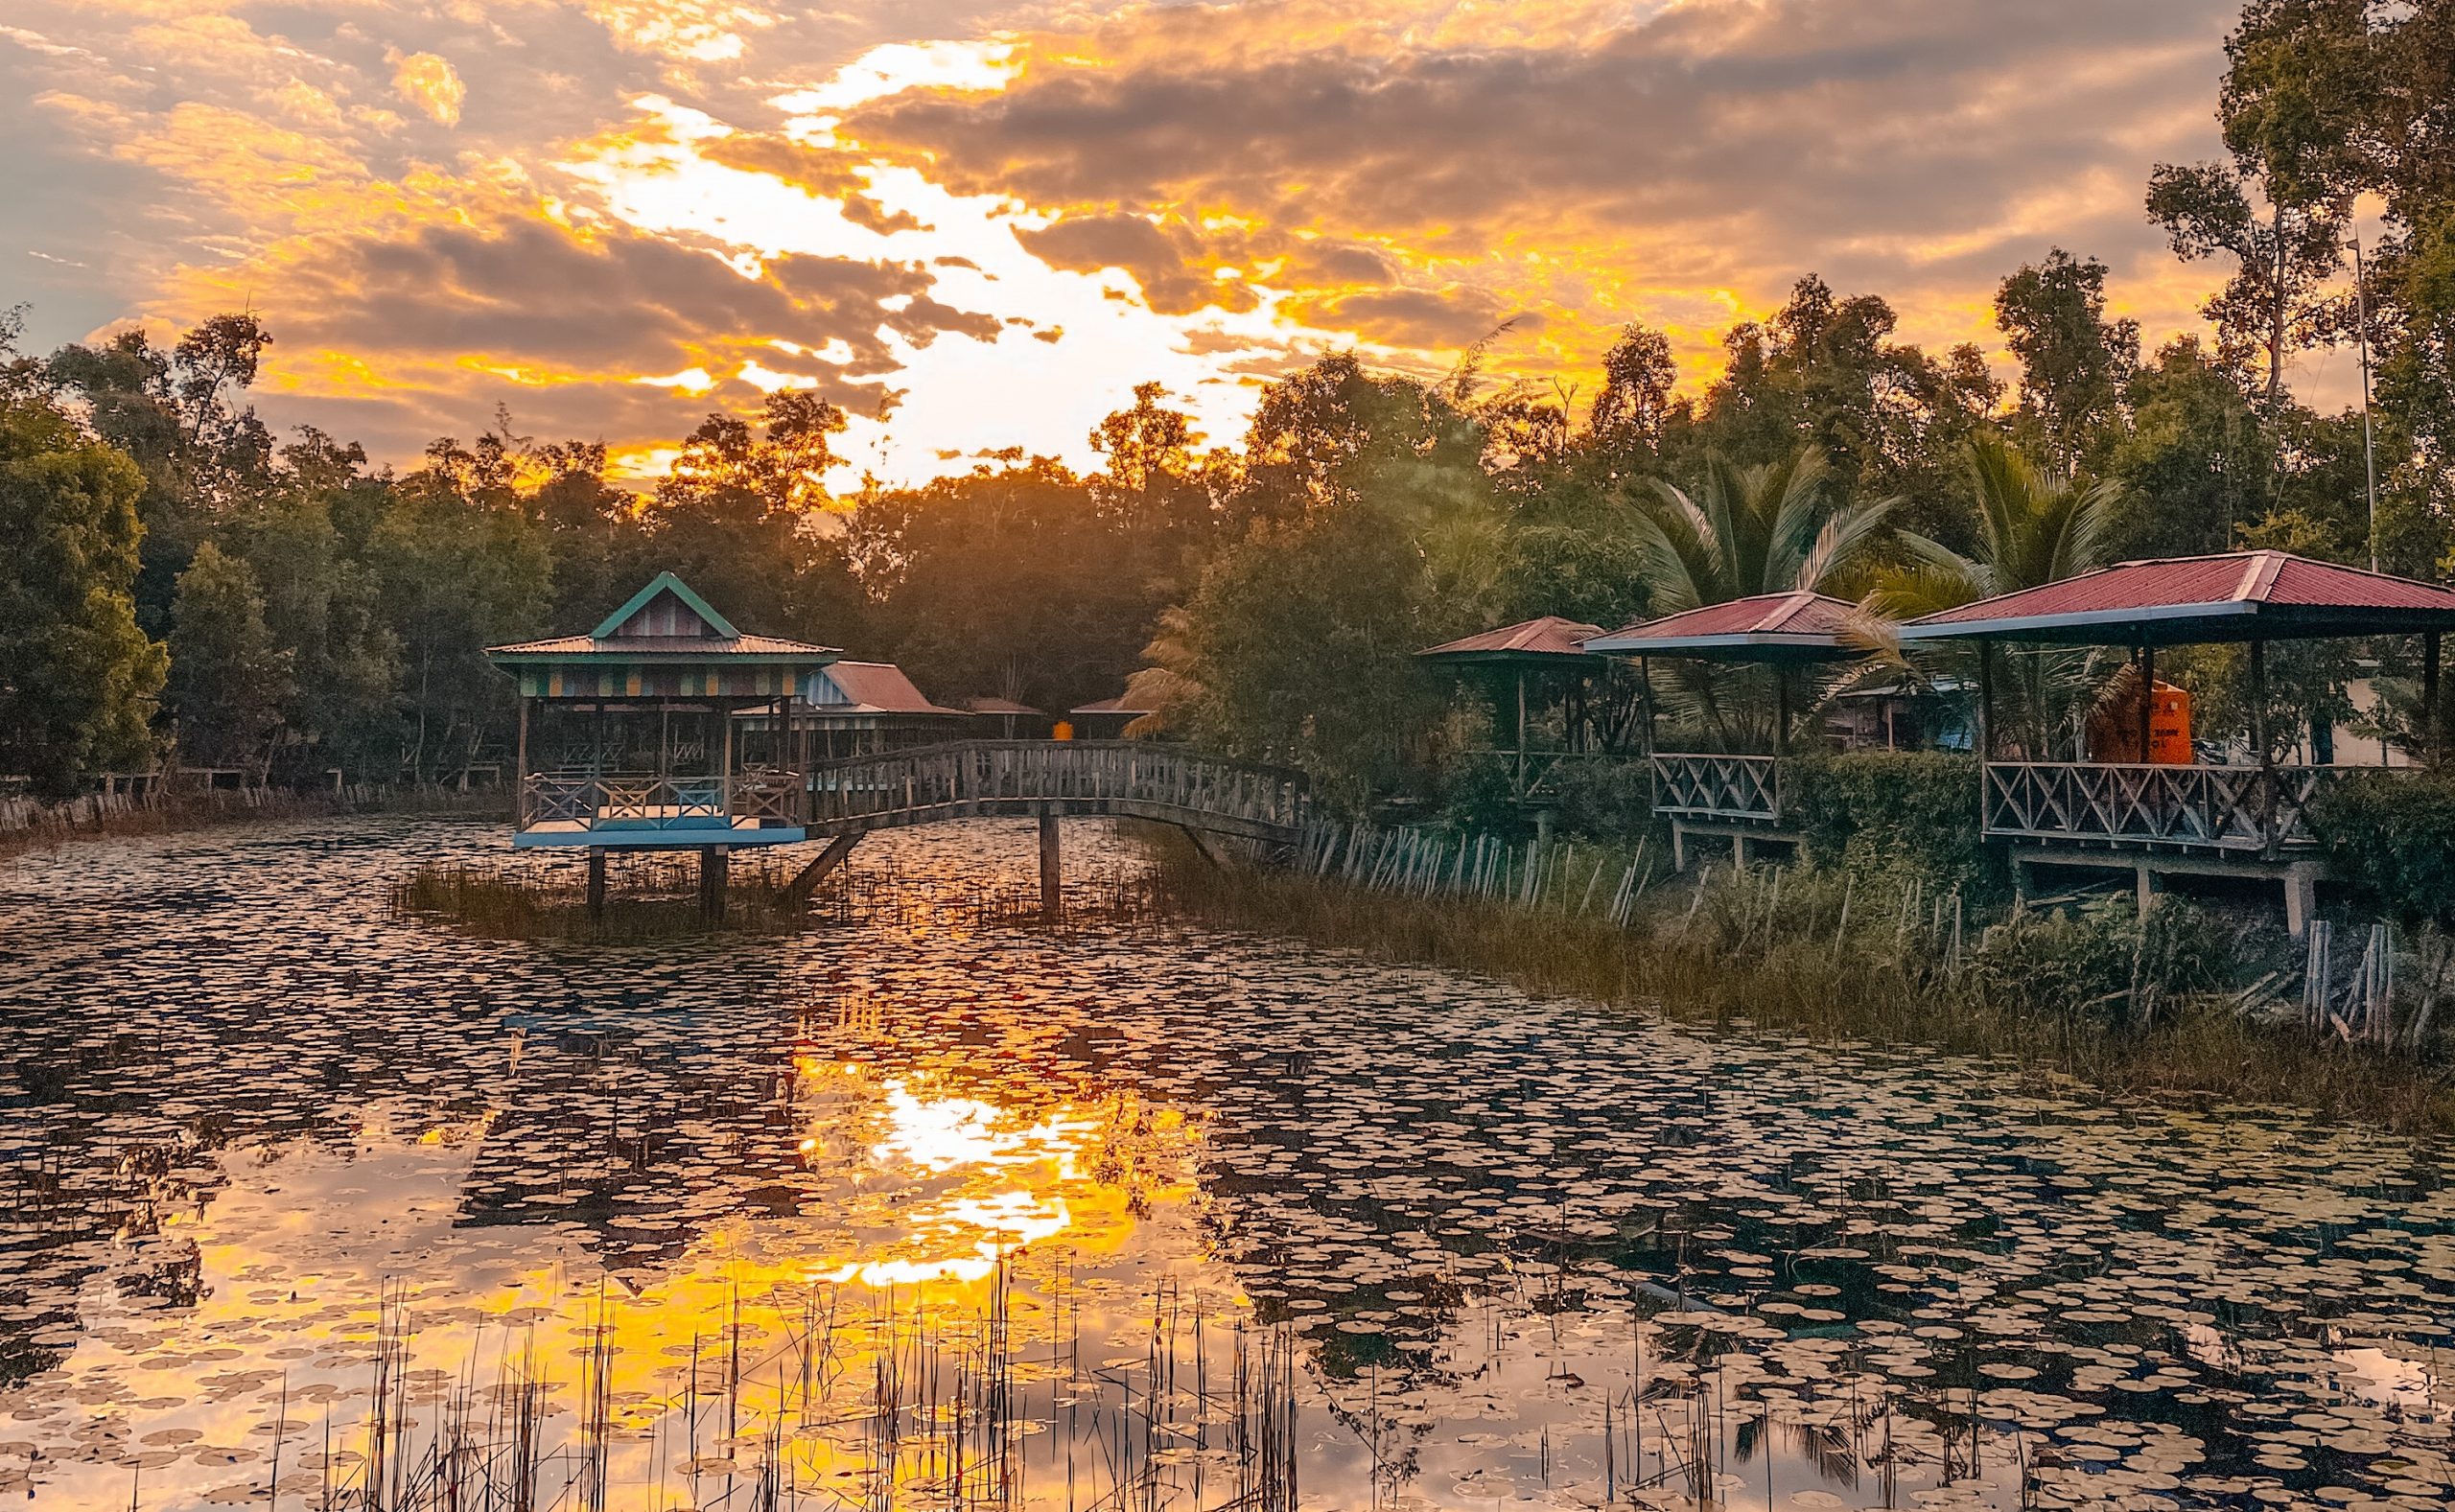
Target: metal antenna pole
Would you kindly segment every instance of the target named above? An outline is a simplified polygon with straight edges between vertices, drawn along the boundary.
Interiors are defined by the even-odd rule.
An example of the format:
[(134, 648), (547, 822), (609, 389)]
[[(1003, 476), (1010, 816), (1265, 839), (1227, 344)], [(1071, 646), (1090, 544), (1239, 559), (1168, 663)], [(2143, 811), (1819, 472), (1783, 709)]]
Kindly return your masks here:
[(2377, 503), (2374, 446), (2372, 419), (2372, 369), (2369, 344), (2365, 266), (2356, 210), (2352, 211), (2353, 247), (2356, 273), (2357, 337), (2362, 381), (2362, 406), (2368, 498), (2368, 527), (2370, 569), (2373, 573), (2379, 570), (2376, 507)]

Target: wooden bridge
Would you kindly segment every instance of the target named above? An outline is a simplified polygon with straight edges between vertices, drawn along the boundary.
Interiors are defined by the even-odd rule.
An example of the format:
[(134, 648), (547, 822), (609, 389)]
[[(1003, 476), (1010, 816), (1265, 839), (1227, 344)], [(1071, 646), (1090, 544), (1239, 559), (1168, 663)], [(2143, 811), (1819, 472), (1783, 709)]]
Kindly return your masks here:
[(1299, 842), (1308, 809), (1304, 779), (1293, 771), (1236, 762), (1146, 742), (1017, 741), (952, 742), (817, 763), (809, 771), (803, 828), (809, 837), (830, 836), (830, 845), (796, 876), (790, 890), (805, 896), (870, 832), (928, 823), (989, 816), (1034, 816), (1040, 820), (1042, 911), (1053, 918), (1061, 907), (1062, 869), (1057, 820), (1065, 816), (1134, 817), (1180, 826), (1200, 845), (1207, 835), (1289, 847)]

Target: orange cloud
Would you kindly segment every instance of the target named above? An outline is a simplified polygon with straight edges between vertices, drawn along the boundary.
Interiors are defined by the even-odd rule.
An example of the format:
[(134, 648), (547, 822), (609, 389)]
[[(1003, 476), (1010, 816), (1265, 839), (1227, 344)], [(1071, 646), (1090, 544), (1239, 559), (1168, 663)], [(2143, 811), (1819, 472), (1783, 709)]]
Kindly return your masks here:
[(394, 54), (393, 86), (399, 94), (437, 123), (448, 127), (458, 125), (467, 91), (459, 76), (449, 61), (436, 54), (421, 52), (403, 56)]

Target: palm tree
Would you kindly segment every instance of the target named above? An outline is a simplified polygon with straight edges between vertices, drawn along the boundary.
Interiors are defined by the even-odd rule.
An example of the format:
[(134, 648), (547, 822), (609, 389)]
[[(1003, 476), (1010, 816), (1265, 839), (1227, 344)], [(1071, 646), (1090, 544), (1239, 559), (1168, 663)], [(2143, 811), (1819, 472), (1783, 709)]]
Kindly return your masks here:
[(1898, 539), (1913, 560), (1882, 571), (1862, 606), (1886, 620), (1898, 621), (2070, 577), (2104, 567), (2112, 517), (2123, 495), (2118, 484), (2044, 471), (1996, 433), (1983, 432), (1969, 441), (1964, 459), (1978, 507), (1976, 555), (1966, 555), (1923, 535), (1904, 530)]
[(1708, 460), (1701, 485), (1694, 497), (1665, 480), (1654, 480), (1655, 498), (1640, 510), (1636, 524), (1645, 582), (1656, 616), (1760, 594), (1819, 590), (1861, 563), (1869, 547), (1882, 536), (1897, 498), (1832, 504), (1828, 497), (1829, 467), (1821, 451), (1810, 446), (1783, 461), (1745, 469), (1718, 455)]
[[(1896, 629), (1900, 622), (1982, 599), (2059, 581), (2107, 566), (2110, 526), (2124, 495), (2118, 483), (2045, 470), (1990, 430), (1971, 438), (1964, 458), (1978, 508), (1976, 553), (1969, 556), (1919, 533), (1902, 532), (1899, 538), (1910, 561), (1882, 570), (1860, 604), (1858, 633), (1878, 660), (1868, 670), (1932, 680), (1934, 673), (1950, 670), (1967, 686), (1973, 675), (1974, 654), (1957, 642), (1922, 655), (1922, 666), (1906, 658)], [(2017, 658), (2010, 682), (2012, 697), (1998, 710), (2022, 731), (2020, 739), (2031, 751), (2042, 752), (2088, 686), (2086, 652), (2042, 651)]]
[[(1827, 487), (1831, 471), (1821, 451), (1811, 446), (1779, 462), (1743, 468), (1718, 455), (1708, 460), (1700, 486), (1693, 497), (1666, 480), (1653, 481), (1654, 498), (1642, 503), (1634, 523), (1640, 574), (1652, 614), (1662, 616), (1761, 594), (1825, 591), (1864, 567), (1870, 547), (1883, 536), (1897, 498), (1833, 503)], [(1696, 721), (1720, 744), (1762, 737), (1765, 730), (1735, 731), (1717, 692), (1729, 676), (1694, 662), (1673, 661), (1659, 686), (1675, 717)]]

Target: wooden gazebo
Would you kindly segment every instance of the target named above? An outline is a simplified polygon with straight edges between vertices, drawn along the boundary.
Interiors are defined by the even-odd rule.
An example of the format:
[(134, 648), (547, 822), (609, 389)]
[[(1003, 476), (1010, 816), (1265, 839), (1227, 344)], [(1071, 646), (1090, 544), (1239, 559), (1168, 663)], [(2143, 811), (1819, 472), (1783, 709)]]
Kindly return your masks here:
[[(2009, 842), (2018, 865), (2115, 866), (2136, 870), (2143, 897), (2164, 872), (2270, 877), (2284, 884), (2289, 926), (2299, 936), (2309, 915), (2323, 867), (2306, 814), (2313, 799), (2346, 767), (2277, 763), (2267, 726), (2266, 645), (2272, 640), (2418, 635), (2422, 639), (2424, 730), (2436, 730), (2441, 636), (2455, 625), (2455, 590), (2269, 550), (2129, 563), (1931, 615), (1900, 627), (1904, 642), (1965, 639), (1978, 646), (1979, 749), (1984, 766), (1980, 821), (1988, 838)], [(1994, 707), (1997, 643), (2122, 648), (2130, 651), (2140, 689), (2154, 688), (2157, 651), (2194, 642), (2247, 645), (2253, 707), (2252, 764), (2041, 760), (2033, 750), (2005, 759)], [(2140, 698), (2136, 751), (2150, 753), (2151, 699)]]
[(515, 848), (575, 848), (588, 852), (591, 907), (602, 906), (604, 854), (613, 850), (698, 849), (702, 857), (702, 897), (712, 913), (721, 913), (725, 860), (732, 849), (804, 840), (807, 760), (791, 714), (803, 680), (838, 660), (827, 646), (741, 632), (679, 578), (667, 571), (647, 584), (588, 634), (493, 647), (486, 654), (519, 687)]
[[(1801, 591), (1751, 596), (1677, 613), (1586, 640), (1586, 650), (1636, 657), (1639, 663), (1646, 746), (1652, 775), (1652, 809), (1671, 823), (1676, 865), (1684, 867), (1687, 837), (1695, 834), (1727, 838), (1742, 861), (1754, 839), (1796, 843), (1800, 836), (1787, 826), (1785, 768), (1789, 760), (1794, 679), (1803, 667), (1857, 658), (1865, 653), (1843, 636), (1855, 607), (1830, 595)], [(1656, 657), (1772, 668), (1775, 687), (1770, 752), (1664, 752), (1657, 748), (1650, 663)]]
[[(1601, 627), (1556, 616), (1545, 616), (1429, 647), (1415, 654), (1420, 660), (1489, 679), (1493, 704), (1504, 709), (1514, 707), (1508, 746), (1497, 753), (1510, 763), (1513, 787), (1520, 803), (1538, 800), (1554, 764), (1565, 756), (1591, 754), (1612, 743), (1608, 717), (1597, 718), (1593, 684), (1609, 673), (1611, 658), (1589, 651), (1583, 640), (1602, 632)], [(1530, 685), (1550, 700), (1555, 691), (1563, 711), (1562, 750), (1533, 751), (1529, 742)]]

